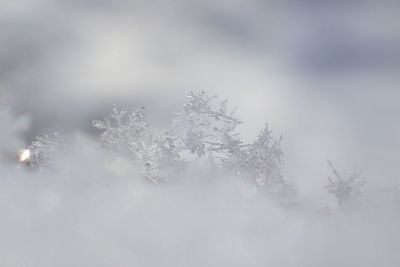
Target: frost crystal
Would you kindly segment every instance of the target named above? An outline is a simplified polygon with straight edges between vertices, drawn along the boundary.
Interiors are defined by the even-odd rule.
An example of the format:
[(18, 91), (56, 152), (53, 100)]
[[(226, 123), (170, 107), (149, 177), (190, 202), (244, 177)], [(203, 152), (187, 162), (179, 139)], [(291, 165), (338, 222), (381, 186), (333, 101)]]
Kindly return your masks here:
[(143, 153), (151, 141), (151, 137), (147, 132), (148, 127), (144, 117), (144, 108), (139, 109), (128, 115), (126, 111), (119, 111), (117, 107), (114, 105), (111, 113), (102, 121), (97, 120), (93, 121), (93, 126), (102, 131), (100, 139), (104, 147), (111, 149), (111, 150), (121, 152), (130, 156), (137, 160), (144, 156)]
[(114, 105), (111, 113), (102, 121), (97, 120), (93, 121), (93, 126), (102, 131), (100, 138), (102, 145), (107, 149), (113, 153), (125, 156), (131, 159), (136, 163), (140, 165), (144, 176), (153, 182), (157, 183), (163, 180), (169, 180), (180, 171), (182, 164), (177, 149), (171, 141), (167, 134), (160, 137), (156, 137), (149, 132), (147, 123), (144, 114), (144, 107), (129, 114), (125, 111), (121, 111)]
[(262, 130), (257, 140), (251, 144), (247, 145), (237, 145), (231, 146), (228, 150), (227, 158), (224, 161), (225, 166), (228, 170), (237, 172), (238, 174), (253, 177), (258, 185), (266, 185), (271, 186), (284, 184), (283, 178), (280, 172), (281, 166), (282, 165), (281, 160), (283, 153), (280, 148), (282, 137), (279, 141), (275, 141), (272, 137), (267, 125), (264, 130)]
[(328, 163), (332, 170), (334, 175), (335, 179), (328, 177), (330, 184), (326, 187), (331, 194), (334, 195), (340, 206), (342, 206), (349, 202), (353, 197), (361, 193), (361, 188), (365, 185), (366, 181), (362, 176), (362, 173), (355, 168), (348, 178), (343, 178), (334, 167), (332, 163), (328, 159)]
[(234, 133), (235, 129), (241, 122), (235, 116), (235, 109), (227, 115), (227, 100), (223, 101), (219, 103), (215, 103), (216, 96), (209, 96), (203, 91), (197, 94), (191, 92), (188, 96), (188, 101), (183, 106), (180, 111), (176, 113), (176, 117), (173, 122), (173, 127), (172, 134), (180, 149), (189, 151), (200, 156), (205, 155), (214, 151), (219, 151), (224, 150), (230, 147), (232, 142), (238, 142), (237, 134)]
[(189, 151), (194, 154), (201, 156), (207, 155), (213, 163), (218, 165), (234, 175), (245, 176), (252, 178), (260, 186), (265, 185), (272, 186), (284, 183), (280, 172), (282, 152), (280, 148), (280, 142), (274, 141), (267, 127), (261, 132), (258, 139), (253, 144), (245, 144), (239, 139), (239, 134), (235, 132), (236, 128), (242, 122), (235, 115), (236, 109), (229, 113), (227, 111), (227, 100), (217, 102), (217, 96), (208, 96), (204, 91), (197, 94), (191, 92), (188, 97), (188, 101), (176, 115), (173, 125), (173, 137), (180, 149)]
[(66, 137), (57, 133), (53, 133), (55, 134), (51, 136), (46, 135), (37, 137), (28, 148), (30, 153), (29, 162), (34, 166), (41, 167), (45, 167), (49, 166), (54, 163), (57, 158), (57, 154), (61, 152), (67, 148), (70, 144), (70, 140)]
[[(186, 163), (182, 160), (184, 152), (189, 152), (195, 155), (209, 159), (212, 165), (233, 175), (247, 178), (259, 186), (265, 186), (269, 188), (284, 184), (280, 171), (282, 152), (280, 148), (280, 140), (275, 142), (267, 126), (260, 134), (257, 140), (249, 144), (244, 144), (235, 129), (241, 122), (235, 115), (236, 108), (228, 113), (227, 100), (219, 101), (217, 96), (209, 96), (203, 91), (199, 93), (191, 92), (188, 96), (188, 100), (176, 114), (170, 130), (163, 135), (155, 136), (149, 130), (143, 107), (131, 113), (119, 109), (114, 105), (110, 114), (103, 120), (93, 120), (93, 126), (101, 131), (100, 138), (101, 145), (113, 156), (121, 156), (130, 160), (140, 168), (144, 177), (155, 183), (170, 180), (181, 172)], [(31, 163), (40, 166), (47, 166), (53, 161), (59, 151), (67, 147), (69, 141), (64, 137), (56, 134), (51, 137), (47, 136), (39, 137), (29, 148), (31, 155)]]

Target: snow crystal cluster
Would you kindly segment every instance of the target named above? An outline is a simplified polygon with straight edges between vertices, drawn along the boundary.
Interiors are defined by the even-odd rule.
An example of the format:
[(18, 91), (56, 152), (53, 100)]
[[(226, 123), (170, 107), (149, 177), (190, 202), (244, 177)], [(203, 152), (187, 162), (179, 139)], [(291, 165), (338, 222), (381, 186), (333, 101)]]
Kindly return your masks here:
[[(236, 114), (236, 109), (228, 110), (227, 100), (221, 100), (216, 96), (211, 96), (203, 91), (196, 93), (191, 91), (187, 98), (186, 103), (177, 111), (169, 129), (160, 135), (153, 134), (149, 127), (143, 107), (129, 113), (114, 105), (110, 113), (102, 120), (93, 120), (93, 126), (100, 131), (99, 143), (102, 150), (110, 161), (122, 158), (141, 172), (142, 176), (155, 184), (174, 181), (183, 173), (192, 160), (201, 159), (210, 167), (236, 178), (241, 178), (257, 187), (261, 187), (271, 192), (287, 187), (281, 173), (283, 153), (281, 149), (282, 136), (277, 140), (273, 138), (267, 124), (253, 143), (245, 143), (241, 139), (236, 127), (242, 123)], [(69, 147), (72, 141), (68, 137), (58, 134), (39, 137), (28, 147), (30, 153), (29, 164), (39, 168), (48, 167), (54, 165), (58, 154)], [(358, 194), (365, 181), (359, 172), (353, 172), (349, 178), (343, 178), (333, 166), (331, 162), (328, 162), (335, 175), (334, 179), (328, 177), (330, 183), (326, 188), (336, 199), (341, 207)]]
[(67, 149), (70, 143), (69, 138), (58, 133), (55, 133), (51, 136), (47, 135), (41, 136), (36, 137), (36, 138), (28, 148), (30, 154), (28, 163), (36, 167), (47, 167), (52, 166), (55, 162), (57, 158), (57, 154), (61, 153), (63, 150)]
[(104, 148), (111, 152), (114, 155), (121, 155), (129, 158), (142, 169), (143, 175), (151, 181), (157, 184), (161, 181), (169, 181), (181, 171), (182, 162), (179, 156), (178, 150), (167, 133), (163, 136), (156, 136), (151, 133), (148, 128), (144, 113), (144, 107), (129, 114), (125, 111), (121, 111), (114, 105), (112, 111), (103, 121), (99, 120), (93, 121), (93, 126), (101, 131), (100, 140)]
[[(0, 257), (4, 266), (62, 266), (66, 261), (69, 266), (180, 266), (378, 266), (397, 266), (399, 261), (398, 251), (400, 236), (396, 222), (399, 218), (400, 189), (396, 188), (382, 196), (365, 190), (362, 197), (358, 197), (366, 182), (358, 171), (348, 174), (340, 172), (328, 161), (334, 175), (328, 178), (329, 185), (323, 190), (319, 184), (315, 190), (332, 195), (337, 202), (328, 207), (323, 201), (303, 198), (300, 186), (297, 195), (282, 177), (282, 163), (281, 138), (275, 139), (267, 125), (252, 142), (246, 143), (237, 132), (241, 121), (225, 100), (201, 92), (189, 94), (186, 102), (177, 111), (168, 129), (163, 133), (154, 133), (147, 121), (143, 107), (131, 112), (123, 111), (114, 106), (104, 119), (92, 121), (100, 137), (89, 138), (80, 135), (68, 136), (55, 134), (37, 137), (19, 158), (25, 164), (7, 163), (0, 159), (0, 205), (2, 237), (0, 241)], [(7, 112), (0, 113), (0, 124), (6, 126), (0, 130), (0, 153), (9, 145), (8, 138), (18, 141), (17, 135), (27, 126), (23, 121), (16, 123), (16, 117)], [(10, 148), (17, 151), (19, 145)]]
[(355, 169), (350, 173), (348, 177), (343, 177), (335, 168), (332, 163), (328, 159), (328, 163), (331, 168), (335, 178), (328, 177), (329, 183), (326, 187), (331, 194), (335, 197), (339, 205), (343, 206), (347, 204), (357, 195), (361, 194), (361, 188), (365, 185), (366, 181), (362, 175), (361, 171)]
[[(211, 96), (203, 91), (198, 93), (191, 92), (187, 97), (187, 102), (177, 111), (169, 129), (163, 135), (155, 135), (149, 128), (145, 115), (145, 109), (141, 108), (130, 113), (113, 106), (112, 111), (102, 120), (94, 120), (92, 125), (101, 132), (99, 139), (101, 146), (110, 158), (123, 157), (140, 169), (144, 177), (156, 184), (171, 181), (180, 175), (190, 163), (190, 155), (199, 158), (203, 158), (210, 165), (228, 173), (233, 176), (242, 177), (259, 186), (265, 186), (269, 188), (285, 184), (281, 174), (282, 156), (280, 145), (281, 139), (277, 142), (273, 137), (267, 126), (260, 133), (258, 138), (252, 143), (247, 144), (242, 141), (236, 127), (242, 123), (236, 115), (236, 109), (228, 110), (227, 100), (219, 100), (217, 96)], [(58, 153), (68, 148), (70, 141), (68, 137), (58, 134), (51, 136), (38, 137), (29, 147), (31, 155), (30, 164), (39, 167), (51, 166)]]
[(262, 131), (258, 139), (253, 144), (244, 144), (235, 129), (241, 122), (235, 115), (236, 109), (228, 113), (227, 100), (219, 101), (217, 96), (209, 96), (205, 91), (197, 93), (191, 92), (187, 98), (187, 102), (178, 110), (169, 130), (160, 136), (156, 136), (149, 131), (143, 108), (137, 110), (130, 114), (125, 111), (120, 111), (115, 105), (110, 114), (103, 120), (94, 120), (92, 125), (101, 131), (100, 139), (102, 146), (113, 154), (125, 156), (141, 167), (144, 176), (153, 182), (169, 181), (183, 170), (188, 163), (185, 154), (192, 154), (200, 158), (205, 157), (211, 164), (229, 172), (233, 175), (243, 176), (247, 178), (253, 178), (258, 185), (271, 184), (269, 185), (284, 184), (280, 172), (282, 152), (278, 142), (273, 139), (268, 128)]
[(272, 186), (284, 183), (280, 172), (282, 152), (280, 148), (280, 142), (275, 141), (267, 127), (261, 132), (257, 140), (251, 144), (246, 144), (242, 142), (236, 128), (241, 122), (235, 115), (236, 109), (230, 112), (227, 109), (227, 100), (221, 101), (217, 101), (217, 96), (208, 96), (204, 91), (197, 94), (192, 92), (188, 97), (188, 101), (177, 114), (173, 122), (172, 131), (172, 140), (176, 143), (180, 150), (185, 150), (190, 152), (199, 156), (207, 156), (211, 162), (235, 175), (250, 177), (259, 185), (263, 185), (267, 183)]

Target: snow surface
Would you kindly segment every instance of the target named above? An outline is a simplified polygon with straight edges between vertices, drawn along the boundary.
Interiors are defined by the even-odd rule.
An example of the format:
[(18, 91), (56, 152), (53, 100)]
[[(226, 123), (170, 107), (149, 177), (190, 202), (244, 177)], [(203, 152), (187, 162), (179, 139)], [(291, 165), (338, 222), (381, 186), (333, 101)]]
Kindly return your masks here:
[[(387, 194), (375, 195), (366, 194), (350, 205), (343, 208), (331, 209), (320, 209), (321, 203), (314, 203), (296, 196), (295, 191), (288, 191), (286, 195), (277, 196), (265, 192), (251, 182), (226, 175), (222, 172), (205, 167), (201, 162), (195, 163), (173, 182), (156, 185), (143, 178), (139, 170), (123, 158), (109, 159), (92, 139), (78, 135), (70, 149), (56, 156), (57, 168), (32, 169), (16, 163), (2, 162), (0, 168), (0, 266), (266, 266), (399, 266), (400, 232), (398, 228), (400, 208)], [(9, 147), (9, 141), (1, 139), (1, 148)], [(13, 131), (13, 127), (1, 128), (2, 133)]]

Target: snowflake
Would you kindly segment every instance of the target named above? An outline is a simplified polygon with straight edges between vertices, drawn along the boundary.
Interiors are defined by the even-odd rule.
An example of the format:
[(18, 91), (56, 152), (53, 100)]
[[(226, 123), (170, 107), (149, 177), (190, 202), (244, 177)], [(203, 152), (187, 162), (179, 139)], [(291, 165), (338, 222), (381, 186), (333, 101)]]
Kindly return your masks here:
[(197, 94), (191, 92), (188, 97), (188, 101), (177, 114), (173, 122), (173, 137), (180, 149), (189, 151), (200, 156), (208, 155), (213, 164), (218, 165), (232, 174), (252, 177), (257, 184), (261, 186), (268, 184), (272, 186), (278, 184), (283, 184), (282, 174), (280, 173), (282, 152), (280, 148), (280, 142), (274, 141), (270, 132), (267, 127), (261, 132), (258, 139), (253, 144), (244, 144), (240, 139), (239, 134), (235, 131), (237, 126), (242, 123), (235, 115), (236, 109), (227, 114), (227, 100), (221, 101), (216, 101), (218, 96), (209, 96), (203, 91)]
[(93, 121), (93, 126), (101, 131), (100, 140), (103, 146), (113, 153), (125, 156), (131, 159), (141, 167), (144, 176), (153, 182), (157, 183), (163, 180), (168, 180), (179, 172), (183, 164), (179, 156), (178, 151), (169, 137), (167, 132), (164, 136), (156, 137), (148, 131), (148, 124), (145, 118), (144, 112), (144, 108), (139, 109), (130, 114), (125, 111), (121, 111), (114, 105), (111, 112), (103, 121), (99, 120)]
[(350, 174), (347, 178), (342, 177), (334, 167), (332, 163), (328, 159), (328, 163), (332, 170), (334, 175), (335, 179), (328, 177), (330, 184), (326, 187), (331, 194), (334, 195), (339, 205), (343, 206), (351, 200), (355, 196), (361, 194), (361, 188), (365, 185), (366, 181), (362, 176), (362, 174), (359, 170), (355, 169)]
[(69, 147), (70, 143), (70, 139), (65, 136), (61, 135), (57, 133), (55, 133), (51, 136), (46, 135), (37, 137), (28, 148), (30, 154), (29, 159), (30, 164), (36, 167), (47, 167), (51, 165), (55, 162), (57, 158), (57, 154), (62, 152)]
[(230, 146), (230, 142), (238, 141), (234, 132), (236, 127), (242, 123), (234, 116), (236, 109), (227, 114), (227, 100), (215, 104), (216, 96), (209, 96), (203, 91), (197, 94), (190, 92), (187, 103), (176, 113), (176, 117), (173, 121), (172, 132), (173, 137), (180, 149), (189, 151), (199, 156), (203, 156), (214, 151), (224, 150)]
[(267, 125), (264, 130), (262, 130), (257, 140), (251, 144), (245, 145), (240, 145), (239, 143), (235, 143), (229, 148), (227, 156), (224, 162), (226, 169), (236, 173), (241, 176), (246, 176), (253, 177), (256, 183), (261, 186), (266, 185), (272, 186), (284, 184), (283, 178), (280, 171), (282, 163), (281, 156), (282, 158), (283, 153), (280, 148), (282, 137), (279, 141), (275, 141), (272, 137)]

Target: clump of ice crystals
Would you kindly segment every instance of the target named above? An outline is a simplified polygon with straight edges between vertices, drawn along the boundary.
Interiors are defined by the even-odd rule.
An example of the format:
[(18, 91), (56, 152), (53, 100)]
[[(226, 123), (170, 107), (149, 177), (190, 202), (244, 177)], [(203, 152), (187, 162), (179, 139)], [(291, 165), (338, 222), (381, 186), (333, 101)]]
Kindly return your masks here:
[(223, 161), (224, 167), (228, 170), (233, 171), (242, 175), (253, 178), (258, 185), (272, 187), (276, 185), (283, 185), (284, 181), (280, 171), (281, 169), (283, 152), (280, 148), (282, 137), (277, 141), (273, 139), (267, 124), (264, 129), (260, 133), (258, 138), (252, 144), (242, 145), (235, 143), (228, 148), (226, 156)]
[(328, 176), (329, 184), (325, 187), (328, 189), (329, 193), (333, 195), (336, 199), (339, 205), (343, 206), (347, 204), (356, 196), (360, 194), (362, 187), (366, 184), (366, 180), (362, 175), (361, 171), (354, 169), (347, 177), (343, 177), (335, 168), (332, 163), (328, 159), (328, 163), (331, 168), (334, 175), (334, 179)]
[(245, 144), (240, 140), (240, 136), (236, 131), (236, 127), (242, 123), (235, 115), (236, 109), (232, 111), (228, 112), (227, 105), (227, 100), (219, 101), (216, 96), (210, 96), (203, 91), (197, 94), (192, 92), (188, 95), (187, 103), (177, 113), (173, 122), (172, 133), (172, 138), (181, 150), (186, 150), (201, 157), (206, 155), (214, 165), (215, 164), (233, 175), (244, 176), (250, 178), (260, 186), (267, 185), (271, 186), (284, 183), (280, 172), (282, 152), (280, 148), (280, 140), (275, 142), (267, 126), (261, 132), (257, 140), (250, 144)]
[(52, 165), (57, 159), (57, 155), (67, 149), (70, 143), (70, 139), (68, 137), (61, 135), (55, 132), (52, 136), (47, 135), (41, 136), (36, 137), (36, 140), (32, 142), (32, 144), (28, 148), (29, 153), (30, 151), (29, 161), (33, 166), (38, 167), (44, 167)]
[(176, 117), (173, 121), (172, 134), (179, 147), (184, 150), (187, 150), (200, 156), (227, 149), (232, 145), (231, 142), (239, 142), (238, 135), (234, 132), (236, 127), (242, 123), (235, 116), (235, 110), (227, 114), (227, 100), (220, 102), (216, 102), (217, 96), (209, 96), (203, 91), (197, 94), (191, 92), (187, 97), (187, 101), (180, 110), (176, 113)]
[(148, 128), (148, 124), (145, 118), (143, 107), (129, 114), (125, 111), (121, 111), (114, 105), (111, 113), (103, 120), (97, 120), (93, 121), (93, 126), (101, 131), (100, 140), (103, 146), (114, 154), (118, 154), (126, 157), (130, 159), (141, 168), (144, 177), (155, 183), (162, 181), (167, 181), (171, 179), (179, 173), (182, 165), (178, 152), (171, 139), (169, 138), (167, 133), (162, 136), (156, 136), (151, 133)]
[[(101, 131), (100, 138), (100, 143), (111, 157), (123, 157), (139, 167), (144, 177), (155, 183), (169, 181), (182, 172), (189, 159), (184, 157), (189, 153), (201, 158), (207, 159), (211, 165), (234, 176), (244, 177), (256, 185), (270, 187), (285, 184), (280, 171), (282, 153), (280, 146), (281, 140), (277, 141), (273, 138), (267, 126), (253, 143), (246, 144), (241, 140), (236, 128), (242, 123), (236, 115), (236, 108), (228, 112), (227, 100), (219, 100), (217, 96), (209, 96), (206, 92), (202, 91), (198, 93), (191, 92), (187, 97), (187, 101), (176, 113), (170, 129), (162, 135), (155, 135), (150, 131), (145, 115), (144, 108), (137, 109), (131, 113), (119, 109), (114, 105), (111, 112), (102, 120), (93, 120), (93, 126)], [(29, 148), (32, 154), (31, 159), (32, 163), (41, 166), (49, 166), (58, 152), (68, 146), (68, 139), (56, 133), (53, 137), (48, 136), (38, 137)]]

